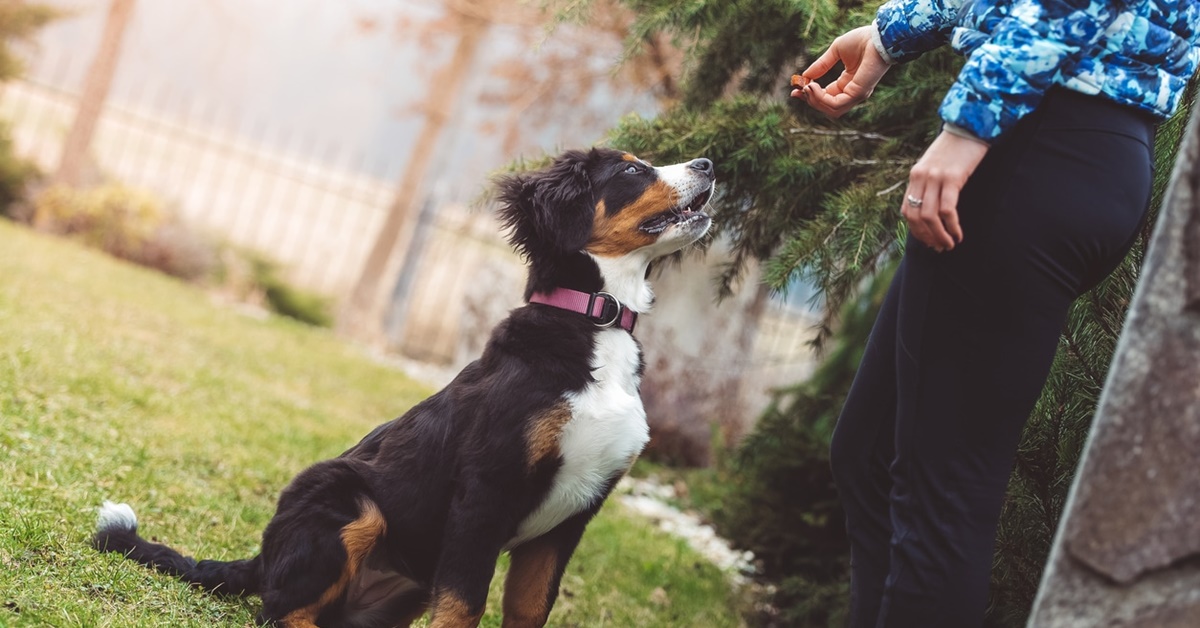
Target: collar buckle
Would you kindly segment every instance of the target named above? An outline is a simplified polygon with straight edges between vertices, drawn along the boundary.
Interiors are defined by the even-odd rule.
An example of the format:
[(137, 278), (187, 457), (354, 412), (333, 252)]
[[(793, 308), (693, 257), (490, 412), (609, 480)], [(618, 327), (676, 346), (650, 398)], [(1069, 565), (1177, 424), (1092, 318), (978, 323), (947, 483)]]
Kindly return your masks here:
[[(612, 294), (605, 292), (598, 292), (594, 293), (590, 293), (587, 308), (587, 313), (588, 317), (597, 327), (604, 328), (612, 327), (621, 319), (624, 307)], [(595, 303), (598, 298), (603, 298), (604, 300), (600, 314), (592, 314), (595, 310)]]

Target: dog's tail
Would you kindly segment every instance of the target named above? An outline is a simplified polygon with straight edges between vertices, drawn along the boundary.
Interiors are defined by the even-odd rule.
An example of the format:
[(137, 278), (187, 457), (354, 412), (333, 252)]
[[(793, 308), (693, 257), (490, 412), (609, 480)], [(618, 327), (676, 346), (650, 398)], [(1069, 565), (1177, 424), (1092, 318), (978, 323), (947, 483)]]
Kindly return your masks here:
[(136, 514), (128, 504), (105, 501), (99, 512), (98, 527), (92, 541), (93, 547), (102, 552), (119, 552), (132, 560), (211, 591), (239, 595), (257, 594), (260, 589), (260, 557), (226, 562), (207, 560), (197, 561), (167, 546), (145, 540), (138, 535)]

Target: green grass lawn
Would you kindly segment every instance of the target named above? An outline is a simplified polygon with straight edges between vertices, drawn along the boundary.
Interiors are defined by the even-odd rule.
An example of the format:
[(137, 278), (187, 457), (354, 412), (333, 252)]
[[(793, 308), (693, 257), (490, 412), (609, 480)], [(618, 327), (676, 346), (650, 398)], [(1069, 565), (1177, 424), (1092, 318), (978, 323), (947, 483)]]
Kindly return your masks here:
[[(250, 626), (259, 600), (215, 597), (113, 555), (96, 553), (87, 546), (100, 502), (105, 499), (130, 502), (138, 513), (142, 533), (199, 558), (228, 559), (252, 556), (279, 492), (294, 474), (313, 462), (338, 454), (379, 423), (397, 415), (431, 392), (395, 370), (374, 363), (327, 333), (277, 318), (259, 322), (217, 306), (200, 290), (61, 240), (43, 237), (0, 220), (0, 626)], [(718, 572), (679, 542), (609, 503), (589, 528), (567, 572), (551, 626), (738, 626), (736, 596)], [(501, 559), (483, 625), (499, 626), (499, 588), (507, 559)]]

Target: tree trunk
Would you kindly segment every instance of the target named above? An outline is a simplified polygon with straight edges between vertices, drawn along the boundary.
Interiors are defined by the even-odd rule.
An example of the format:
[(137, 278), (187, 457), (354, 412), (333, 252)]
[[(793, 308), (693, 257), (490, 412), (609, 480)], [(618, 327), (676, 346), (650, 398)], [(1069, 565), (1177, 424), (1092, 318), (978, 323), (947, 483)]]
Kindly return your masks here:
[(110, 6), (100, 46), (86, 75), (84, 88), (80, 98), (75, 118), (65, 141), (59, 166), (53, 182), (77, 187), (83, 184), (88, 151), (118, 65), (120, 50), (126, 28), (134, 10), (135, 0), (112, 0)]
[(426, 103), (426, 120), (415, 144), (395, 196), (338, 323), (339, 332), (361, 341), (371, 343), (379, 339), (382, 319), (381, 292), (389, 264), (398, 245), (408, 246), (417, 222), (431, 164), (454, 104), (460, 95), (478, 46), (486, 32), (488, 22), (483, 11), (465, 10), (456, 6), (451, 9), (459, 27), (460, 37), (451, 60), (441, 69), (430, 83), (431, 90)]

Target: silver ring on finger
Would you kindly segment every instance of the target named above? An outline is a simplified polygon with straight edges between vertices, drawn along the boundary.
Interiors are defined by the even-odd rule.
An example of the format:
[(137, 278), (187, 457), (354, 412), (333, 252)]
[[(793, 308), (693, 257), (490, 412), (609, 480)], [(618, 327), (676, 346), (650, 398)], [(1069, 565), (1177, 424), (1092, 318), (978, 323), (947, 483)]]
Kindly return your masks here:
[(906, 200), (909, 205), (915, 208), (919, 208), (923, 203), (923, 199), (917, 198), (912, 195), (907, 195)]

